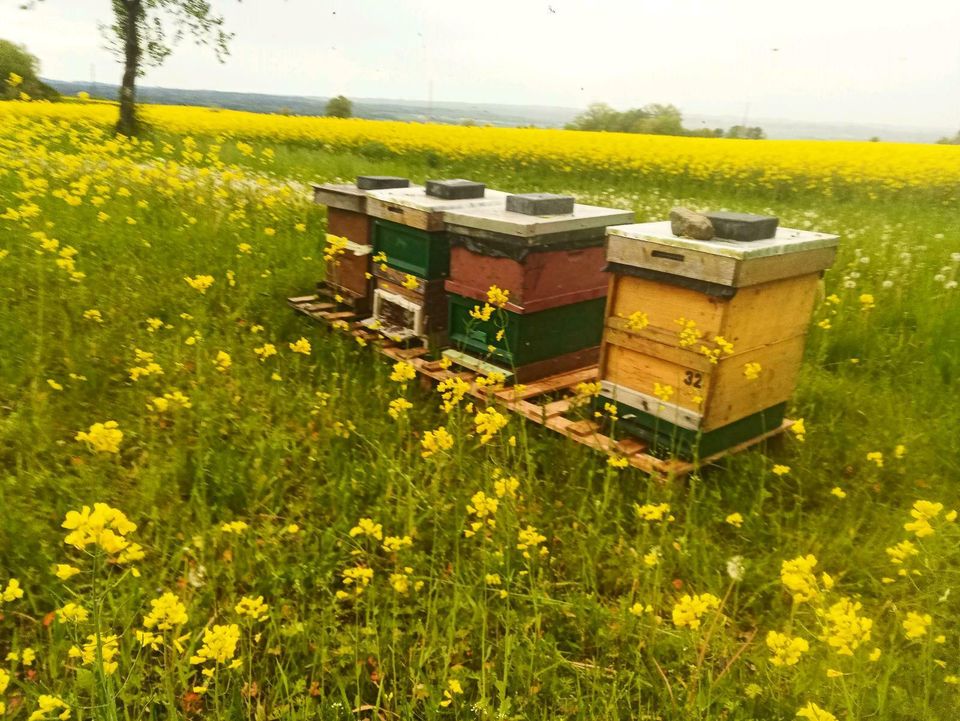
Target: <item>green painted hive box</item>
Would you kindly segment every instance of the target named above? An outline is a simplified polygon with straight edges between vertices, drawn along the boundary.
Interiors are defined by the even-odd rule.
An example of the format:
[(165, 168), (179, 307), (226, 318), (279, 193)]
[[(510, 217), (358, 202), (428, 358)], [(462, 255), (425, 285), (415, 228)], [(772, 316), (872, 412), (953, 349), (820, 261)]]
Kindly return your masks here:
[(428, 280), (443, 278), (448, 274), (450, 261), (450, 245), (445, 231), (427, 231), (377, 218), (374, 222), (373, 233), (373, 243), (375, 255), (383, 253), (386, 257), (386, 264), (395, 270)]
[(704, 459), (723, 452), (732, 447), (759, 437), (776, 430), (782, 425), (786, 414), (787, 402), (781, 403), (715, 429), (706, 431), (673, 424), (654, 414), (601, 395), (594, 402), (595, 409), (606, 414), (607, 404), (615, 405), (617, 410), (616, 428), (620, 431), (618, 437), (624, 434), (632, 435), (644, 440), (657, 450), (675, 457), (687, 459)]
[(496, 311), (487, 322), (470, 316), (471, 309), (482, 306), (478, 301), (455, 294), (449, 294), (449, 321), (450, 343), (453, 348), (511, 369), (524, 366), (600, 345), (606, 298), (599, 298), (552, 308), (533, 313), (517, 313), (506, 310)]

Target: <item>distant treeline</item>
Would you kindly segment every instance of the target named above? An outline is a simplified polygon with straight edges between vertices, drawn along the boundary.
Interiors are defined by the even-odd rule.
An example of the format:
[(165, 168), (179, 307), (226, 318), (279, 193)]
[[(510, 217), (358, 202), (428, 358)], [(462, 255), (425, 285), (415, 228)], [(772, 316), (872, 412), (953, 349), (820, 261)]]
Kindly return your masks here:
[(725, 131), (721, 128), (688, 129), (683, 127), (683, 120), (681, 111), (673, 105), (652, 104), (624, 111), (618, 111), (605, 103), (593, 103), (586, 111), (575, 118), (573, 122), (566, 125), (566, 129), (577, 130), (615, 132), (700, 137), (720, 137), (750, 139), (766, 139), (763, 128), (734, 125)]
[(944, 137), (937, 140), (937, 144), (950, 145), (960, 145), (960, 130), (958, 133), (951, 137)]

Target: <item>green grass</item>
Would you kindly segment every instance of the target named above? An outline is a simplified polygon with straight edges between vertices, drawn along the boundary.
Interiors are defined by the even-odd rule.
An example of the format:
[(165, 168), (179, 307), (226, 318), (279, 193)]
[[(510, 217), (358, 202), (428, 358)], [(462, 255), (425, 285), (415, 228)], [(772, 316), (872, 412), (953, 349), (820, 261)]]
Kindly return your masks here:
[[(5, 704), (14, 718), (28, 718), (42, 692), (63, 696), (77, 718), (170, 718), (195, 714), (223, 718), (790, 719), (811, 700), (843, 719), (944, 719), (955, 708), (958, 667), (957, 530), (939, 517), (902, 578), (883, 549), (911, 535), (902, 529), (917, 498), (957, 506), (960, 349), (960, 291), (944, 286), (957, 277), (960, 234), (953, 209), (938, 204), (745, 195), (732, 188), (657, 187), (619, 176), (575, 178), (410, 158), (362, 158), (301, 146), (278, 146), (274, 163), (253, 162), (226, 145), (221, 157), (239, 164), (240, 184), (174, 172), (167, 181), (144, 170), (154, 148), (106, 151), (100, 137), (80, 153), (86, 133), (37, 127), (33, 136), (0, 132), (0, 211), (35, 203), (38, 215), (0, 224), (0, 375), (0, 591), (15, 576), (26, 594), (0, 607), (0, 657), (32, 647), (38, 656), (29, 670), (12, 660)], [(485, 446), (473, 434), (473, 416), (461, 407), (446, 417), (434, 391), (390, 381), (391, 364), (367, 348), (290, 312), (284, 298), (309, 292), (322, 273), (323, 211), (280, 182), (350, 178), (360, 173), (477, 178), (504, 190), (572, 192), (582, 200), (634, 208), (640, 220), (662, 218), (673, 204), (777, 213), (784, 224), (843, 235), (840, 257), (825, 279), (824, 295), (838, 294), (839, 305), (820, 304), (814, 321), (831, 320), (831, 330), (811, 326), (806, 362), (790, 415), (806, 419), (806, 441), (788, 437), (671, 485), (607, 466), (604, 457), (516, 418)], [(192, 693), (204, 679), (184, 656), (142, 650), (134, 637), (152, 600), (169, 589), (187, 604), (186, 654), (197, 652), (205, 625), (241, 622), (233, 608), (241, 596), (264, 596), (270, 618), (242, 634), (239, 670), (221, 669), (203, 698)], [(823, 607), (845, 596), (861, 600), (873, 635), (849, 658), (829, 650), (812, 604), (794, 605), (778, 579), (782, 561), (810, 553), (835, 581)], [(138, 578), (63, 545), (65, 512), (97, 501), (117, 506), (140, 527), (130, 536), (147, 550)], [(68, 656), (70, 646), (94, 630), (120, 635), (120, 668), (113, 677)], [(471, 497), (506, 476), (519, 480), (517, 499), (501, 498), (495, 526), (469, 538)], [(708, 614), (698, 631), (675, 627), (670, 613), (682, 593), (709, 593), (723, 600), (722, 615)], [(766, 633), (789, 629), (811, 643), (796, 667), (771, 666)], [(93, 454), (74, 435), (111, 418), (125, 434), (118, 454)], [(393, 553), (350, 529), (366, 516), (383, 525), (384, 535), (411, 536), (412, 546)], [(342, 572), (360, 563), (374, 569), (373, 580), (360, 597), (341, 601)], [(44, 618), (71, 599), (86, 604), (95, 618), (79, 628)], [(424, 460), (420, 439), (441, 424), (456, 437), (452, 450)], [(76, 283), (32, 232), (76, 248)], [(188, 395), (193, 406), (159, 417), (146, 405), (174, 388)], [(909, 610), (933, 615), (931, 630), (917, 641), (906, 640), (902, 624)], [(531, 524), (545, 537), (546, 554), (524, 558), (517, 533)], [(164, 374), (129, 379), (137, 348), (153, 353)], [(670, 503), (670, 522), (642, 522), (634, 508), (645, 503)], [(399, 423), (387, 415), (388, 402), (402, 394), (414, 405)], [(64, 583), (52, 575), (53, 564), (70, 562), (84, 573)], [(182, 280), (202, 273), (215, 277), (204, 295)], [(221, 524), (240, 518), (251, 526), (239, 536), (221, 531)], [(302, 335), (313, 344), (309, 357), (287, 349)], [(279, 354), (261, 362), (252, 350), (273, 342)], [(409, 575), (406, 594), (390, 586), (393, 573)], [(227, 373), (214, 367), (219, 350), (233, 358)], [(82, 198), (75, 206), (52, 194), (58, 188)], [(442, 706), (451, 679), (464, 689)], [(861, 310), (860, 294), (873, 293), (876, 308)], [(103, 312), (103, 324), (82, 318), (91, 307)], [(727, 565), (739, 556), (741, 580), (731, 578)], [(865, 459), (872, 450), (884, 452), (883, 468)], [(60, 149), (65, 155), (42, 159), (41, 146)], [(739, 529), (723, 520), (736, 511), (745, 518)], [(630, 614), (633, 604), (651, 605), (652, 613)], [(149, 331), (148, 317), (172, 326)]]

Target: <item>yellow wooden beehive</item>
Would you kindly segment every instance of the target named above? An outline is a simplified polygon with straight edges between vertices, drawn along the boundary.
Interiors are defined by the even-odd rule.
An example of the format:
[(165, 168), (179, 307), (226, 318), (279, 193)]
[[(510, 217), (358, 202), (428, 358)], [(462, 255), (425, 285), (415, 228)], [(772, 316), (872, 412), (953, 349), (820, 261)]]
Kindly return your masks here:
[(837, 250), (838, 236), (780, 227), (771, 239), (747, 242), (721, 240), (701, 241), (673, 236), (669, 221), (610, 227), (607, 239), (607, 268), (611, 275), (599, 371), (602, 403), (616, 405), (618, 421), (637, 434), (683, 455), (707, 456), (779, 427), (797, 381), (808, 329), (822, 272), (832, 264)]

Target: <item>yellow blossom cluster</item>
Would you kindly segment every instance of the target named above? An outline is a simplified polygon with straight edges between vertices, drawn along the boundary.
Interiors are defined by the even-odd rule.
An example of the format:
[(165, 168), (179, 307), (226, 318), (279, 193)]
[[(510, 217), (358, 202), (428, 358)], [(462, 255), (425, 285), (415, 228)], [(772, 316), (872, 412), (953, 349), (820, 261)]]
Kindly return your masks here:
[(679, 628), (688, 627), (695, 630), (700, 628), (703, 618), (710, 610), (718, 610), (720, 606), (720, 599), (709, 593), (695, 595), (685, 594), (679, 599), (672, 610), (672, 618), (674, 625)]

